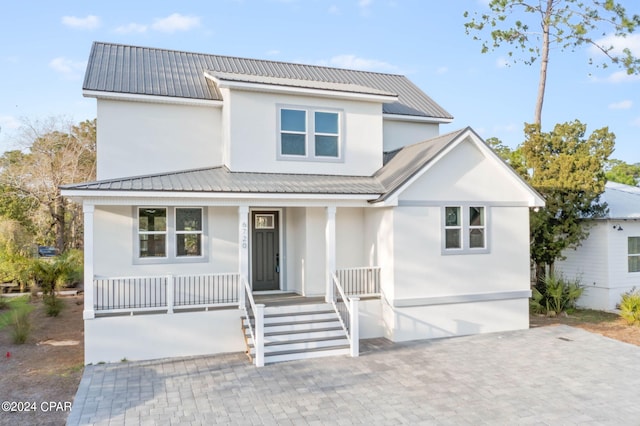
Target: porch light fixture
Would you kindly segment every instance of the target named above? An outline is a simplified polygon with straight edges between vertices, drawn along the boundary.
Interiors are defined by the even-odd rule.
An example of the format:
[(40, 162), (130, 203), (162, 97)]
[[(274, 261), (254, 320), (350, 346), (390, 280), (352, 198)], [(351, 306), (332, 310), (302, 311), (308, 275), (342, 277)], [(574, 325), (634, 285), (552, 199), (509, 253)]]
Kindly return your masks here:
[(618, 231), (622, 231), (623, 229), (619, 224), (617, 225), (613, 225), (613, 229), (614, 229)]

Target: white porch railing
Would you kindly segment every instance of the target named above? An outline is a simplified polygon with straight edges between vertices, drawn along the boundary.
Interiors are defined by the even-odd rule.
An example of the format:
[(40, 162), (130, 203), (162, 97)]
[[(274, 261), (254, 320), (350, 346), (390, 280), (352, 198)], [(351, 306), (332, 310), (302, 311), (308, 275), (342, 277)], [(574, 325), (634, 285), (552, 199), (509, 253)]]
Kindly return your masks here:
[(339, 317), (343, 327), (347, 335), (350, 345), (350, 355), (357, 358), (359, 354), (359, 311), (358, 307), (359, 297), (353, 297), (347, 298), (344, 290), (336, 274), (332, 272), (333, 292), (332, 303), (335, 310)]
[(114, 277), (96, 278), (93, 283), (94, 309), (97, 314), (126, 313), (153, 311), (166, 311), (171, 314), (176, 309), (205, 308), (227, 306), (237, 306), (239, 298), (240, 276), (237, 272), (217, 274), (143, 277)]
[(380, 296), (380, 267), (356, 267), (354, 268), (345, 268), (336, 270), (336, 277), (344, 289), (345, 294), (349, 296)]
[(256, 304), (252, 294), (252, 290), (247, 280), (244, 276), (240, 276), (244, 290), (245, 299), (244, 308), (244, 312), (251, 338), (253, 342), (255, 351), (255, 364), (258, 368), (264, 366), (264, 304)]

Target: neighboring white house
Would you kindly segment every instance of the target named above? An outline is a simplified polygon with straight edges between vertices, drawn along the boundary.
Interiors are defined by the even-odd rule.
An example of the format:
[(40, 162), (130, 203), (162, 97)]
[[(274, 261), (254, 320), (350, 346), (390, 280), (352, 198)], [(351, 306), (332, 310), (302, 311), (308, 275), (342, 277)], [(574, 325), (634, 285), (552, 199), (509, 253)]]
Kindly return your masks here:
[(528, 328), (529, 283), (529, 208), (545, 205), (541, 197), (525, 183), (469, 127), (440, 135), (439, 127), (453, 118), (405, 76), (102, 43), (93, 43), (82, 93), (97, 100), (97, 182), (66, 185), (61, 193), (83, 204), (85, 223), (85, 361), (93, 362), (244, 351), (247, 346), (239, 324), (245, 313), (252, 319), (247, 338), (258, 363), (267, 343), (263, 329), (263, 312), (251, 295), (257, 292), (293, 292), (306, 297), (322, 296), (338, 314), (355, 356), (359, 338), (382, 337), (400, 341)]
[(634, 288), (640, 289), (640, 188), (608, 181), (601, 199), (607, 203), (609, 211), (605, 218), (592, 220), (589, 225), (589, 235), (577, 249), (570, 249), (563, 252), (567, 259), (556, 262), (556, 270), (562, 273), (569, 278), (579, 278), (585, 287), (585, 292), (578, 302), (579, 306), (600, 310), (614, 310), (621, 300), (621, 295)]

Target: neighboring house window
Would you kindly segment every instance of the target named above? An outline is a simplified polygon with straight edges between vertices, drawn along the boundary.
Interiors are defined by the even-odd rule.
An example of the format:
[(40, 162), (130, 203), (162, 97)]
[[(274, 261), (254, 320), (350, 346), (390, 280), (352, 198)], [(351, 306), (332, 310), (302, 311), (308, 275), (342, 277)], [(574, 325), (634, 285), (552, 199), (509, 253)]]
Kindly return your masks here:
[(279, 109), (279, 158), (284, 159), (339, 160), (341, 156), (341, 112), (321, 109), (303, 108), (283, 108)]
[(640, 237), (628, 237), (628, 272), (640, 272)]
[(488, 252), (486, 232), (487, 225), (485, 207), (479, 206), (446, 206), (443, 211), (444, 217), (444, 239), (443, 253), (447, 254), (462, 253), (484, 253)]
[(206, 261), (206, 246), (204, 242), (206, 234), (206, 225), (204, 209), (199, 207), (137, 207), (137, 212), (136, 247), (134, 253), (138, 253), (133, 262), (146, 263), (189, 262)]

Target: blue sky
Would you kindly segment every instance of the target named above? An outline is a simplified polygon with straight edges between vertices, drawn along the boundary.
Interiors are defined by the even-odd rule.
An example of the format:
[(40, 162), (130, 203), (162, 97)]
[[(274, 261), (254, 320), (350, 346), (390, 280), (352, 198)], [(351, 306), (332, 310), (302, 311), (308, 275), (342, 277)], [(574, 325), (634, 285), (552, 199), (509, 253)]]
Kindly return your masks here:
[[(21, 120), (42, 120), (52, 116), (63, 116), (77, 122), (96, 117), (96, 101), (82, 96), (82, 80), (92, 41), (100, 41), (235, 56), (314, 64), (404, 74), (455, 117), (454, 123), (442, 126), (442, 133), (471, 125), (484, 138), (497, 137), (512, 147), (522, 142), (523, 124), (533, 120), (539, 66), (506, 65), (506, 50), (481, 55), (480, 44), (465, 33), (463, 11), (486, 11), (486, 0), (285, 0), (127, 1), (113, 0), (108, 2), (59, 0), (54, 2), (4, 2), (0, 23), (0, 152), (14, 147)], [(623, 75), (617, 68), (599, 69), (588, 65), (588, 58), (594, 53), (585, 48), (574, 52), (552, 51), (542, 125), (547, 131), (555, 123), (578, 119), (588, 125), (588, 132), (606, 126), (617, 135), (614, 157), (630, 163), (640, 162), (640, 77)], [(626, 39), (627, 46), (640, 56), (640, 35)], [(640, 1), (624, 0), (623, 4), (630, 13), (640, 14)]]

